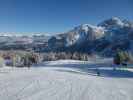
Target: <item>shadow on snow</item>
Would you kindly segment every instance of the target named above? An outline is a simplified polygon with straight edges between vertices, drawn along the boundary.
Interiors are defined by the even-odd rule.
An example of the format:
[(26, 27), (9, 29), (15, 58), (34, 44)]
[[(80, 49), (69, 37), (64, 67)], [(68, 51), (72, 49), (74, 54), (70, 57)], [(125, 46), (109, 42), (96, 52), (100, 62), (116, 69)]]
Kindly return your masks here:
[[(66, 72), (80, 74), (86, 74), (94, 76), (104, 77), (108, 77), (121, 78), (133, 78), (133, 72), (128, 70), (123, 69), (120, 67), (118, 67), (114, 70), (113, 66), (111, 64), (107, 64), (103, 63), (105, 64), (100, 63), (94, 64), (90, 64), (86, 63), (85, 65), (85, 63), (81, 64), (74, 63), (70, 64), (52, 64), (52, 65), (47, 62), (48, 63), (43, 63), (43, 66), (50, 67), (57, 67), (60, 69), (52, 69), (60, 72)], [(78, 70), (61, 69), (59, 67), (71, 68), (76, 69)]]

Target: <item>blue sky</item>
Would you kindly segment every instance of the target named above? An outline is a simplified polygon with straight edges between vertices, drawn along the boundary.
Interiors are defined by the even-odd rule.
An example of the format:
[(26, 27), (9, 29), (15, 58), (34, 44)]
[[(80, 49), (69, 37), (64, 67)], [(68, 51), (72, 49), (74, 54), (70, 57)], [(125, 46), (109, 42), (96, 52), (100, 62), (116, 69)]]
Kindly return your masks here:
[(133, 21), (133, 1), (131, 0), (0, 0), (0, 32), (14, 32), (21, 33), (30, 32), (28, 33), (34, 32), (53, 33), (65, 32), (80, 24), (87, 24), (87, 23), (95, 25), (102, 21), (111, 17), (116, 16), (122, 18), (128, 19), (132, 21)]

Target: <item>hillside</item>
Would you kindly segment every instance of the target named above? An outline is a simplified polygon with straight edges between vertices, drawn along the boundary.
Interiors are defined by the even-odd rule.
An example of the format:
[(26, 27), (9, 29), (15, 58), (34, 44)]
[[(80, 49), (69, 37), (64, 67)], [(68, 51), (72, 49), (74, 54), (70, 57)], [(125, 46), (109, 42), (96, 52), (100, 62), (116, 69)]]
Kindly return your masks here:
[(98, 54), (108, 56), (112, 56), (117, 49), (126, 50), (132, 51), (133, 45), (132, 47), (133, 33), (133, 24), (131, 21), (125, 20), (120, 19), (116, 17), (113, 17), (102, 22), (96, 26), (90, 25), (91, 24), (86, 24), (80, 25), (69, 31), (63, 34), (60, 34), (49, 39), (49, 46), (50, 46), (52, 50), (62, 50), (62, 48), (64, 48), (63, 51), (69, 51), (76, 52), (74, 51), (81, 52), (98, 53)]
[[(119, 69), (119, 68), (115, 71), (113, 71), (113, 68), (103, 64), (105, 64), (104, 62), (108, 62), (108, 59), (105, 59), (103, 62), (102, 66), (93, 62), (89, 62), (75, 61), (67, 60), (63, 61), (63, 60), (58, 61), (46, 62), (37, 66), (35, 66), (29, 69), (25, 68), (11, 68), (3, 67), (5, 68), (0, 68), (0, 100), (132, 100), (133, 98), (133, 85), (132, 87), (133, 81), (133, 73), (131, 69), (129, 68), (123, 69)], [(101, 75), (97, 77), (97, 69), (99, 69)]]
[(117, 49), (129, 51), (133, 52), (133, 22), (123, 19), (118, 18), (116, 17), (112, 17), (112, 18), (105, 20), (95, 26), (93, 25), (87, 24), (83, 24), (75, 27), (70, 30), (70, 31), (53, 35), (45, 35), (45, 33), (26, 35), (19, 34), (19, 35), (11, 33), (7, 34), (3, 33), (0, 33), (0, 50), (32, 50), (36, 52), (52, 52), (50, 51), (57, 52), (78, 52), (98, 54), (98, 55), (110, 57), (111, 56), (113, 56)]

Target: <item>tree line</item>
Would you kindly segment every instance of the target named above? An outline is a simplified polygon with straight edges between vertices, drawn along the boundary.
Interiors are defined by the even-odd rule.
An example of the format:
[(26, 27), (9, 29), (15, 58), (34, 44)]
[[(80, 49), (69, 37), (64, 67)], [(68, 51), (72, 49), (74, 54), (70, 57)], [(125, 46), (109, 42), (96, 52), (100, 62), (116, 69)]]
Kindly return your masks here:
[(22, 67), (26, 66), (29, 67), (34, 64), (36, 64), (40, 62), (48, 61), (63, 60), (67, 59), (78, 60), (87, 61), (94, 55), (92, 55), (85, 53), (73, 52), (75, 53), (65, 52), (54, 52), (40, 53), (30, 52), (26, 52), (20, 51), (22, 52), (8, 52), (0, 53), (0, 62), (2, 66), (2, 63), (5, 63), (5, 65), (10, 66)]
[[(8, 66), (12, 66), (21, 67), (25, 66), (29, 67), (33, 64), (36, 64), (40, 62), (49, 61), (63, 60), (68, 59), (75, 60), (88, 61), (92, 59), (96, 59), (94, 54), (90, 54), (77, 52), (72, 52), (74, 53), (68, 52), (53, 52), (41, 53), (29, 52), (25, 52), (21, 51), (19, 52), (7, 52), (1, 53), (0, 51), (0, 66), (3, 66), (3, 62), (4, 63)], [(113, 56), (113, 60), (114, 64), (119, 65), (125, 65), (125, 66), (129, 63), (133, 63), (133, 57), (131, 52), (127, 51), (125, 51), (117, 50), (114, 57)]]
[(43, 53), (43, 61), (53, 61), (63, 59), (61, 60), (65, 59), (69, 59), (76, 60), (88, 61), (92, 55), (85, 53), (73, 52), (75, 53), (67, 52), (50, 52), (48, 53)]
[(114, 58), (114, 64), (119, 65), (123, 65), (127, 66), (128, 63), (133, 63), (133, 56), (131, 52), (127, 51), (125, 51), (117, 50), (115, 55)]

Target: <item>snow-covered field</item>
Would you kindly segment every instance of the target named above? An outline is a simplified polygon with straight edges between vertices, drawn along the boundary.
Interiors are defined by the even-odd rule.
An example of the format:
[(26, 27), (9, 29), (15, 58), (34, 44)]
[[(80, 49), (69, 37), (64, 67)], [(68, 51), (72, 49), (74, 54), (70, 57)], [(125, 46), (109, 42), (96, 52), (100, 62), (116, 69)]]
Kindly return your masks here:
[[(45, 62), (29, 69), (27, 68), (10, 68), (8, 67), (0, 68), (0, 100), (133, 100), (133, 73), (132, 68), (125, 68), (127, 69), (120, 68), (114, 71), (110, 64), (105, 60), (106, 64), (100, 64), (92, 62), (73, 61), (71, 60), (61, 60), (59, 61)], [(97, 76), (97, 71), (99, 71), (101, 76)]]

